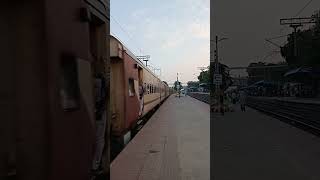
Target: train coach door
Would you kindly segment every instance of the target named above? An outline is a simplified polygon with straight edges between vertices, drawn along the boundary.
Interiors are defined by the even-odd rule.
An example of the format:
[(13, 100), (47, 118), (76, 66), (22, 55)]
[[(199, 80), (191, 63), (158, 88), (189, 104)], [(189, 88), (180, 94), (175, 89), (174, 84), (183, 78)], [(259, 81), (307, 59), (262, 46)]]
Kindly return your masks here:
[(143, 113), (144, 105), (144, 98), (143, 98), (145, 90), (146, 90), (144, 86), (143, 75), (143, 69), (140, 67), (138, 67), (138, 74), (139, 90), (139, 98), (140, 104), (139, 115), (140, 117)]
[(92, 160), (91, 171), (92, 178), (98, 177), (109, 173), (109, 165), (110, 159), (109, 152), (110, 147), (109, 143), (110, 121), (109, 102), (110, 104), (109, 87), (110, 89), (109, 72), (109, 68), (110, 66), (108, 49), (107, 44), (108, 40), (105, 38), (108, 30), (107, 24), (98, 17), (93, 14), (92, 13), (89, 25), (90, 52), (93, 62), (93, 73), (92, 73), (95, 102), (95, 116), (95, 147), (94, 156)]
[(140, 66), (138, 69), (138, 73), (139, 83), (143, 82), (143, 70)]
[(160, 104), (162, 101), (162, 90), (163, 84), (162, 86), (161, 80), (158, 84), (160, 85), (158, 85), (159, 89), (160, 99)]

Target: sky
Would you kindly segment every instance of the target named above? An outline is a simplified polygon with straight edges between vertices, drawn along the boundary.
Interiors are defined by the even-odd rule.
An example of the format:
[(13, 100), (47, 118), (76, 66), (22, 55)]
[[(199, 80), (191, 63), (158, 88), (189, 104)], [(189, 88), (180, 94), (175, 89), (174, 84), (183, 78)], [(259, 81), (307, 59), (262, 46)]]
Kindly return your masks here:
[[(189, 81), (196, 80), (200, 72), (199, 67), (205, 67), (209, 66), (210, 50), (210, 0), (133, 0), (111, 0), (110, 3), (111, 8), (110, 13), (111, 17), (110, 28), (111, 34), (121, 40), (136, 56), (145, 55), (150, 55), (150, 61), (147, 63), (156, 68), (161, 68), (161, 79), (169, 83), (173, 83), (177, 77), (177, 73), (179, 73), (179, 81), (185, 83)], [(160, 71), (155, 72), (160, 76)]]
[[(275, 62), (284, 61), (284, 60), (279, 53), (269, 53), (273, 50), (279, 51), (279, 48), (265, 41), (265, 39), (291, 33), (293, 29), (286, 26), (280, 26), (280, 18), (290, 18), (295, 16), (310, 0), (229, 0), (214, 0), (213, 3), (213, 35), (218, 35), (219, 38), (226, 37), (230, 39), (223, 41), (219, 44), (219, 58), (221, 62), (231, 67), (238, 66), (247, 66), (252, 62), (264, 61), (265, 62)], [(320, 0), (313, 0), (302, 12), (298, 17), (307, 17), (312, 16), (313, 12), (320, 9)], [(286, 41), (286, 37), (275, 40), (274, 42), (282, 46)], [(232, 71), (232, 75), (244, 75), (243, 72)]]

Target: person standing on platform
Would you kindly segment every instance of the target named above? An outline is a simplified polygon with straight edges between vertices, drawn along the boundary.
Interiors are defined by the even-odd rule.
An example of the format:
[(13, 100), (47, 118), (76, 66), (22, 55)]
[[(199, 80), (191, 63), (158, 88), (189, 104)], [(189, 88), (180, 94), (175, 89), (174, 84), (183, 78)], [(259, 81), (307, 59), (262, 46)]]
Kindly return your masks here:
[(241, 111), (243, 112), (247, 111), (245, 110), (246, 100), (246, 95), (245, 91), (240, 91), (240, 99)]
[(222, 91), (220, 94), (220, 109), (221, 115), (224, 115), (224, 94)]
[(96, 97), (95, 100), (96, 101), (95, 106), (95, 115), (96, 137), (94, 157), (92, 164), (92, 179), (95, 179), (100, 176), (103, 176), (104, 170), (104, 165), (102, 162), (102, 158), (105, 146), (105, 142), (106, 120), (106, 102), (107, 95), (106, 93), (107, 91), (106, 80), (103, 74), (101, 73), (100, 73), (96, 75), (95, 84)]
[(232, 92), (231, 97), (232, 95), (232, 100), (233, 104), (236, 104), (236, 96), (235, 92)]
[(141, 82), (140, 80), (139, 89), (139, 95), (140, 105), (139, 116), (142, 116), (143, 112), (144, 104), (144, 98), (143, 98), (145, 90), (143, 84), (142, 80)]

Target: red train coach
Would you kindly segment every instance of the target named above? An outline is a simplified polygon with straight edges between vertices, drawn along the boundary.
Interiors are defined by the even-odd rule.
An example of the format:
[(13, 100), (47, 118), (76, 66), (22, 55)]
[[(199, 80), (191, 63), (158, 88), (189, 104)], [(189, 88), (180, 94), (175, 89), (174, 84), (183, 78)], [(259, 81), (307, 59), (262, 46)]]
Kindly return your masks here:
[(104, 120), (106, 137), (101, 139), (96, 138), (98, 123), (95, 103), (98, 96), (95, 86), (98, 73), (102, 76), (107, 76), (109, 63), (109, 42), (105, 36), (110, 34), (109, 27), (109, 15), (110, 7), (109, 0), (34, 0), (32, 1), (7, 1), (1, 4), (2, 9), (0, 17), (4, 28), (0, 28), (0, 32), (4, 35), (0, 43), (4, 49), (1, 53), (3, 61), (1, 66), (4, 73), (0, 93), (1, 104), (0, 137), (0, 179), (38, 180), (89, 180), (93, 175), (99, 164), (107, 174), (109, 171), (109, 158), (108, 115), (108, 78), (105, 78), (106, 87), (100, 89), (107, 92), (105, 106), (99, 107), (106, 113)]
[(147, 114), (162, 102), (169, 96), (169, 88), (167, 84), (162, 81), (150, 70), (128, 49), (117, 39), (111, 35), (110, 40), (111, 76), (110, 84), (111, 88), (111, 111), (112, 115), (111, 128), (111, 134), (112, 138), (121, 148), (130, 141), (132, 135), (132, 131), (136, 129), (141, 118)]

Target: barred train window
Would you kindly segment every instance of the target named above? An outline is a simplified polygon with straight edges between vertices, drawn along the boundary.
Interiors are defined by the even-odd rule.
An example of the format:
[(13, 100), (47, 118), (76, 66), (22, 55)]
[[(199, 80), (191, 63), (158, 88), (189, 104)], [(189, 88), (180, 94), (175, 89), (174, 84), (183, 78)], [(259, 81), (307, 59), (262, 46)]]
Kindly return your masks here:
[(134, 80), (131, 78), (129, 80), (129, 96), (135, 96)]
[(60, 69), (60, 90), (61, 104), (64, 111), (73, 111), (79, 109), (80, 103), (80, 92), (78, 78), (77, 60), (76, 59), (73, 55), (67, 53), (63, 53), (61, 56)]
[(146, 96), (147, 92), (147, 85), (148, 84), (144, 83), (144, 93)]

